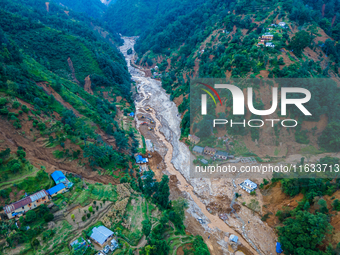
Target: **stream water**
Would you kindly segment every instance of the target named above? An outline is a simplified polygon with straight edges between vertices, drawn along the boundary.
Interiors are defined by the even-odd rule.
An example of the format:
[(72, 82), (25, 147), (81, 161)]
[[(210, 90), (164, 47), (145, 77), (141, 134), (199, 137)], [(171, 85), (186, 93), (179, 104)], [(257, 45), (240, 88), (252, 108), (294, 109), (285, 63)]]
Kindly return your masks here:
[[(243, 230), (243, 237), (216, 215), (213, 215), (208, 212), (204, 203), (198, 198), (191, 183), (195, 183), (196, 187), (199, 180), (190, 180), (189, 173), (190, 159), (192, 156), (187, 146), (179, 141), (181, 133), (180, 127), (181, 119), (176, 106), (170, 99), (170, 97), (161, 86), (161, 82), (149, 77), (145, 77), (145, 73), (137, 68), (133, 67), (131, 64), (134, 54), (127, 55), (127, 50), (134, 47), (135, 38), (131, 37), (123, 37), (124, 41), (124, 45), (120, 47), (121, 52), (123, 53), (127, 62), (128, 68), (133, 80), (136, 82), (139, 96), (144, 99), (135, 101), (136, 110), (136, 114), (143, 113), (146, 106), (151, 108), (149, 113), (155, 121), (156, 126), (154, 130), (155, 134), (160, 142), (166, 147), (166, 154), (163, 160), (166, 166), (167, 172), (172, 175), (176, 175), (178, 182), (178, 188), (189, 195), (190, 205), (189, 212), (200, 211), (194, 217), (199, 217), (210, 223), (205, 226), (206, 231), (213, 233), (215, 228), (227, 233), (237, 235), (241, 244), (254, 254), (261, 254), (253, 242), (249, 239)], [(137, 129), (141, 123), (136, 117)], [(204, 240), (208, 242), (209, 240)], [(146, 101), (147, 96), (148, 100)]]

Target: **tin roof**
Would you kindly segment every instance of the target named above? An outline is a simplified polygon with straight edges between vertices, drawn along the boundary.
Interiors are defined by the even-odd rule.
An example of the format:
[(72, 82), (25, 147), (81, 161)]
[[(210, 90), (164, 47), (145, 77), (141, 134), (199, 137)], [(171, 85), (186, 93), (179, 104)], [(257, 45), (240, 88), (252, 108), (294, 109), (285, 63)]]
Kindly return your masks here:
[(217, 156), (221, 156), (228, 157), (229, 154), (227, 152), (223, 151), (217, 151), (215, 155)]
[(198, 146), (194, 146), (193, 151), (199, 153), (203, 153), (204, 149), (203, 147)]
[(6, 214), (12, 213), (14, 211), (39, 199), (43, 197), (48, 196), (48, 194), (45, 189), (40, 191), (30, 196), (28, 196), (18, 201), (4, 207), (4, 210)]
[(58, 171), (54, 171), (51, 175), (51, 176), (55, 182), (66, 178), (65, 176), (61, 171), (57, 170)]
[(238, 237), (234, 235), (230, 235), (229, 239), (234, 242), (237, 243), (238, 239)]
[(207, 145), (204, 149), (204, 151), (207, 151), (216, 152), (216, 149), (215, 148), (207, 147)]
[(47, 194), (46, 190), (42, 190), (38, 192), (30, 196), (30, 197), (32, 201), (33, 202), (37, 200), (46, 196), (48, 196), (48, 192)]
[(201, 162), (204, 164), (208, 164), (209, 162), (205, 159), (201, 159)]
[(251, 188), (255, 188), (256, 189), (257, 188), (257, 184), (253, 182), (248, 179), (247, 178), (244, 182), (244, 184)]
[(189, 139), (194, 141), (199, 142), (200, 140), (200, 138), (195, 135), (190, 135), (189, 133)]
[(113, 235), (113, 232), (109, 229), (103, 226), (98, 226), (100, 227), (95, 227), (92, 229), (92, 233), (90, 237), (98, 243), (102, 245), (109, 237)]
[(63, 189), (67, 187), (62, 183), (59, 183), (59, 184), (47, 190), (47, 193), (50, 195), (54, 194)]

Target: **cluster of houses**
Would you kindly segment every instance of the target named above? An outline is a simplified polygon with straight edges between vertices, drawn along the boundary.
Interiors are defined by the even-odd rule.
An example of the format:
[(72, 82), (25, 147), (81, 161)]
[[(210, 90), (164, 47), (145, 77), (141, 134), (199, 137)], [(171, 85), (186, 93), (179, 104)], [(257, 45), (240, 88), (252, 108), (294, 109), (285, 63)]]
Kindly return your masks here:
[(215, 149), (207, 146), (206, 147), (196, 146), (198, 145), (194, 146), (193, 151), (195, 153), (203, 155), (207, 155), (215, 159), (219, 159), (223, 160), (232, 159), (235, 157), (224, 151), (220, 151)]
[[(220, 151), (213, 148), (206, 146), (207, 147), (202, 147), (195, 144), (197, 144), (200, 142), (200, 138), (194, 135), (190, 135), (189, 133), (188, 138), (188, 140), (195, 145), (192, 151), (197, 154), (210, 156), (211, 158), (216, 159), (225, 160), (230, 159), (234, 159), (234, 156), (224, 151)], [(208, 162), (205, 158), (200, 161), (204, 164), (208, 164)]]
[[(259, 39), (257, 46), (261, 46), (262, 45), (266, 47), (269, 47), (274, 48), (275, 46), (275, 44), (271, 42), (273, 40), (274, 36), (271, 32), (266, 32), (266, 33), (262, 35)], [(272, 27), (277, 27), (286, 28), (287, 26), (285, 22), (280, 22), (277, 24), (271, 24), (271, 27), (267, 29), (270, 31), (274, 28)]]
[(31, 195), (27, 196), (20, 200), (4, 207), (4, 211), (8, 218), (10, 219), (24, 215), (28, 211), (37, 208), (40, 204), (45, 204), (51, 200), (51, 198), (59, 194), (66, 192), (68, 187), (69, 189), (73, 185), (65, 176), (61, 171), (56, 171), (51, 174), (51, 176), (54, 181), (56, 185), (53, 187), (47, 190), (44, 189), (35, 193)]

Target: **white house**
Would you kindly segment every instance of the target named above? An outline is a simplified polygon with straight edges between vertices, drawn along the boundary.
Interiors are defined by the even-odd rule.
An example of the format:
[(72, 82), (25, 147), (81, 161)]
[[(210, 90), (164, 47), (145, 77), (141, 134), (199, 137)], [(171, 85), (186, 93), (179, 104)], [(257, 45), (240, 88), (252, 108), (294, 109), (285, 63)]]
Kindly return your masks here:
[(286, 27), (286, 23), (284, 22), (279, 22), (279, 24), (278, 25), (282, 27)]
[(267, 47), (269, 47), (274, 48), (275, 46), (273, 43), (269, 42), (268, 42), (264, 45)]
[(245, 180), (245, 181), (240, 184), (239, 184), (241, 188), (248, 192), (248, 193), (252, 193), (251, 192), (256, 190), (257, 188), (257, 184), (253, 182), (248, 179)]

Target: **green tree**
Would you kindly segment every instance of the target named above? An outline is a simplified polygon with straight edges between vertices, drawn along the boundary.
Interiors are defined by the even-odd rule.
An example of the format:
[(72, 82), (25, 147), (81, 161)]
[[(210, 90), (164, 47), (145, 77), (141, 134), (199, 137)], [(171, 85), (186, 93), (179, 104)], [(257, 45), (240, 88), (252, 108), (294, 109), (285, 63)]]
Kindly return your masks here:
[(289, 45), (290, 49), (292, 49), (295, 55), (300, 56), (302, 52), (305, 47), (309, 46), (310, 42), (310, 37), (309, 33), (303, 30), (298, 32), (293, 37)]
[(318, 202), (318, 204), (320, 207), (320, 212), (324, 213), (328, 213), (327, 203), (324, 199), (320, 199)]
[(149, 171), (145, 171), (144, 174), (145, 179), (143, 181), (143, 190), (144, 194), (148, 197), (152, 197), (151, 196), (155, 191), (157, 187), (156, 184), (155, 179), (153, 179), (154, 175), (154, 172), (150, 170)]
[(36, 218), (36, 212), (33, 210), (31, 210), (27, 212), (26, 215), (26, 219), (25, 217), (26, 222), (31, 223), (29, 222), (33, 222)]
[(11, 168), (12, 173), (16, 173), (20, 170), (21, 166), (19, 163), (16, 163), (12, 165)]
[(173, 200), (172, 203), (172, 207), (175, 213), (178, 214), (181, 220), (184, 221), (185, 217), (185, 208), (186, 210), (189, 206), (188, 201), (186, 199), (182, 198), (178, 198), (177, 200)]
[(151, 222), (149, 220), (146, 220), (142, 221), (142, 231), (145, 236), (148, 237), (151, 231)]
[(26, 156), (26, 152), (22, 149), (18, 149), (17, 152), (18, 157), (21, 159), (25, 158)]
[(305, 211), (308, 211), (310, 207), (310, 205), (309, 201), (306, 201), (303, 208)]
[(43, 218), (45, 222), (49, 222), (53, 220), (54, 219), (54, 215), (51, 213), (45, 213), (43, 217)]
[(169, 184), (169, 178), (167, 175), (163, 175), (162, 178), (161, 183), (160, 181), (158, 189), (156, 192), (153, 197), (154, 202), (159, 205), (162, 209), (166, 209), (169, 203), (169, 198), (170, 192), (168, 182)]
[(334, 210), (339, 211), (340, 211), (340, 201), (337, 199), (335, 199), (332, 204)]
[(320, 147), (321, 147), (328, 151), (333, 151), (335, 152), (340, 151), (340, 123), (338, 122), (330, 122), (332, 123), (328, 123), (327, 127), (324, 130), (318, 140)]
[(279, 242), (281, 242), (284, 253), (288, 255), (291, 254), (316, 254), (318, 251), (318, 245), (320, 245), (324, 239), (326, 234), (330, 234), (332, 230), (332, 227), (328, 221), (327, 215), (320, 213), (312, 214), (306, 211), (298, 211), (295, 217), (286, 219), (283, 227), (278, 227), (279, 237)]

